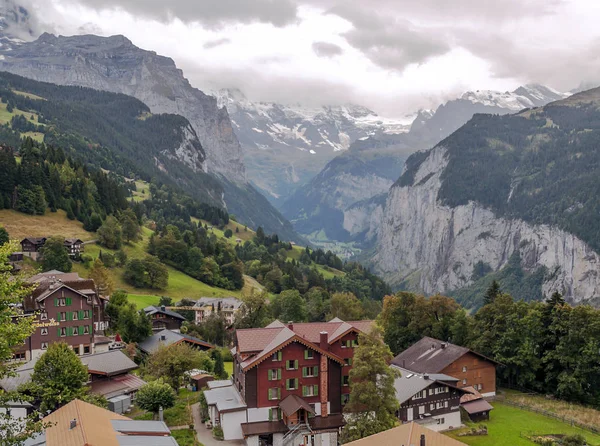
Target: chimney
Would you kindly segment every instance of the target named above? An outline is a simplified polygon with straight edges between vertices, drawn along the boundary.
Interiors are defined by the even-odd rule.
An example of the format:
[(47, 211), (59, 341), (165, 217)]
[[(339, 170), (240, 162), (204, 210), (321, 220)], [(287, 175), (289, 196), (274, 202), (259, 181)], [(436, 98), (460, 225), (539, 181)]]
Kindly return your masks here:
[(445, 343), (441, 343), (441, 348), (444, 349), (446, 348), (447, 344), (448, 343), (443, 342)]
[(420, 446), (426, 446), (426, 442), (425, 435), (423, 434), (421, 434), (420, 439)]
[(287, 326), (289, 329), (293, 331), (293, 321), (288, 321)]
[(324, 331), (321, 331), (320, 334), (320, 340), (319, 345), (322, 350), (328, 351), (329, 349), (328, 336), (328, 332)]
[(77, 420), (75, 419), (71, 420), (70, 423), (69, 430), (70, 430), (74, 429), (77, 425)]
[(424, 380), (429, 380), (429, 376), (428, 374), (424, 374), (423, 377)]
[(164, 311), (162, 312), (166, 311), (166, 306), (164, 305), (161, 306), (161, 311)]
[(161, 407), (160, 405), (158, 414), (159, 420), (159, 421), (164, 422), (164, 413), (162, 405)]
[(165, 335), (161, 335), (160, 338), (161, 341), (166, 341), (166, 337)]

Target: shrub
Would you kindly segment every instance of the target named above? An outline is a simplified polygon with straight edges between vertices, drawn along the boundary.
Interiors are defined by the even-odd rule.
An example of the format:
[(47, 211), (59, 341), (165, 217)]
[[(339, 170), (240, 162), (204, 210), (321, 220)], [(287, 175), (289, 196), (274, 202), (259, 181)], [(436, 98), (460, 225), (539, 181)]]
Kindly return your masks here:
[(214, 426), (212, 430), (213, 437), (218, 440), (224, 440), (224, 436), (222, 428), (219, 426)]

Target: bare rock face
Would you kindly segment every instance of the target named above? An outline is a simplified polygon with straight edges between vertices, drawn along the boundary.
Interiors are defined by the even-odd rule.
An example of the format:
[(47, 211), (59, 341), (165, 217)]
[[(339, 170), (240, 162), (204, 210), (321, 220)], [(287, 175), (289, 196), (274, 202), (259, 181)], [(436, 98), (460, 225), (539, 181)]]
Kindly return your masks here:
[(222, 175), (235, 182), (245, 183), (246, 177), (241, 147), (234, 133), (226, 109), (218, 107), (216, 99), (192, 87), (172, 59), (158, 55), (154, 52), (140, 49), (123, 36), (101, 37), (92, 35), (65, 37), (45, 33), (33, 42), (22, 43), (11, 48), (0, 47), (0, 70), (6, 71), (37, 80), (63, 85), (83, 86), (133, 96), (148, 105), (153, 113), (169, 113), (184, 116), (191, 124), (201, 143), (205, 153), (181, 153), (181, 160), (197, 171), (201, 170)]
[(379, 230), (376, 253), (373, 259), (376, 270), (393, 285), (403, 284), (427, 293), (443, 292), (460, 288), (470, 284), (474, 265), (480, 261), (487, 263), (496, 271), (505, 266), (512, 254), (518, 251), (522, 259), (521, 266), (529, 273), (543, 265), (550, 272), (541, 289), (547, 295), (557, 290), (577, 304), (600, 294), (600, 256), (584, 242), (572, 234), (548, 225), (535, 225), (516, 219), (499, 218), (491, 211), (474, 202), (452, 208), (438, 203), (438, 192), (441, 186), (441, 176), (448, 163), (447, 150), (441, 144), (430, 152), (415, 174), (413, 185), (407, 186), (394, 185), (390, 190)]

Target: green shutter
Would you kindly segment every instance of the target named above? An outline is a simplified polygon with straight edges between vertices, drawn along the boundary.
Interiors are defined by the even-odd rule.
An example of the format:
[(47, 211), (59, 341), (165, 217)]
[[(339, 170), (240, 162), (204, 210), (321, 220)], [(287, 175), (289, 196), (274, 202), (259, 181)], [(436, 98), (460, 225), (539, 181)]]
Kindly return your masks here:
[(66, 298), (66, 305), (69, 306), (72, 304), (72, 298)]
[(61, 313), (59, 312), (58, 311), (56, 320), (59, 322), (61, 321)]
[(351, 367), (353, 360), (353, 358), (349, 358), (349, 364)]
[(296, 371), (299, 367), (299, 365), (298, 360), (295, 360), (294, 363), (294, 368)]
[(306, 367), (302, 367), (302, 376), (303, 378), (307, 377), (308, 374), (307, 371), (308, 368)]
[(281, 361), (282, 359), (282, 352), (280, 351), (278, 351), (277, 354), (278, 361)]
[(79, 320), (83, 320), (84, 318), (84, 312), (83, 310), (79, 310), (78, 312), (78, 316)]
[(271, 421), (273, 421), (273, 409), (271, 408), (269, 408), (268, 416), (268, 420)]
[(314, 376), (318, 376), (318, 366), (314, 366), (313, 369), (313, 374)]
[(272, 389), (269, 388), (268, 391), (268, 399), (271, 400), (272, 398)]
[(79, 326), (78, 331), (79, 335), (83, 335), (84, 333), (84, 328), (83, 326)]
[(314, 396), (318, 396), (318, 385), (314, 385), (313, 388), (313, 394)]
[(269, 369), (268, 372), (268, 380), (272, 380), (272, 370)]
[(304, 352), (304, 359), (309, 359), (308, 356), (308, 352), (307, 348)]
[(61, 328), (59, 327), (57, 327), (57, 334), (60, 338), (61, 332)]
[(59, 298), (55, 298), (54, 301), (54, 306), (57, 307), (58, 307), (59, 300), (57, 299)]
[(307, 396), (308, 391), (307, 390), (307, 386), (302, 386), (302, 395), (303, 397)]
[(277, 379), (280, 380), (281, 378), (281, 369), (277, 369)]
[(295, 378), (295, 383), (294, 388), (297, 389), (299, 388), (299, 382), (298, 378)]
[(289, 390), (290, 389), (289, 382), (290, 384), (290, 380), (288, 379), (286, 379), (286, 390)]

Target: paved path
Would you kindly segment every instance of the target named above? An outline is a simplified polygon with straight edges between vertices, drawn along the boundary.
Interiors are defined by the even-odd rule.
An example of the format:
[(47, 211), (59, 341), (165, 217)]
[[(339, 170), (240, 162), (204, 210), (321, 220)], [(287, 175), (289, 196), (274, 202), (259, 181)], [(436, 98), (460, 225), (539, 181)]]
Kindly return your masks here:
[(212, 435), (211, 429), (207, 429), (201, 421), (200, 416), (199, 403), (196, 403), (191, 406), (192, 414), (194, 422), (194, 427), (196, 431), (198, 441), (202, 443), (205, 446), (242, 446), (246, 443), (242, 440), (236, 440), (220, 441), (215, 439)]

